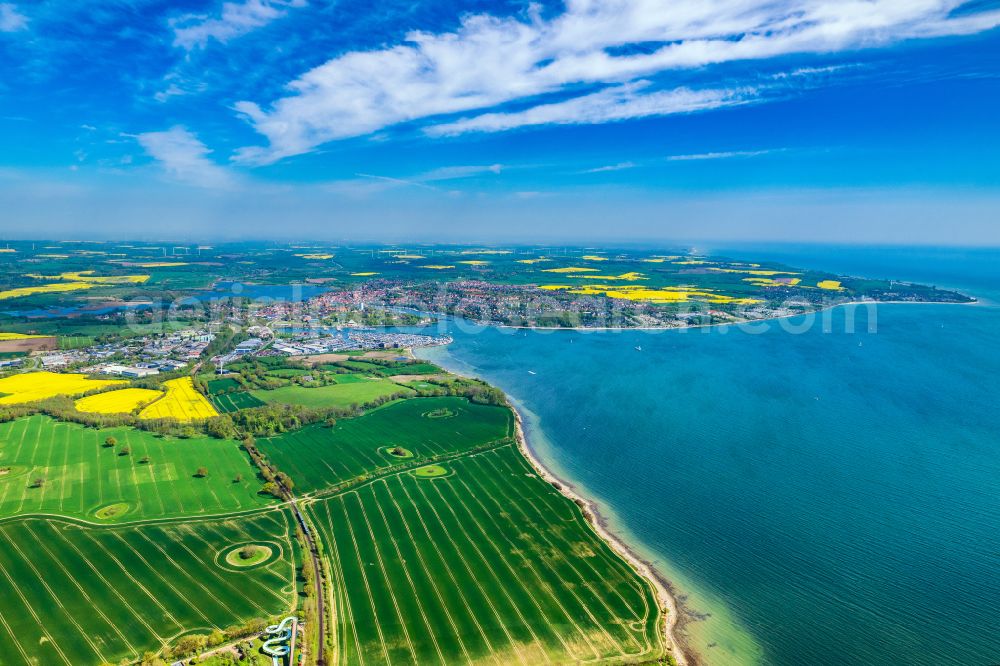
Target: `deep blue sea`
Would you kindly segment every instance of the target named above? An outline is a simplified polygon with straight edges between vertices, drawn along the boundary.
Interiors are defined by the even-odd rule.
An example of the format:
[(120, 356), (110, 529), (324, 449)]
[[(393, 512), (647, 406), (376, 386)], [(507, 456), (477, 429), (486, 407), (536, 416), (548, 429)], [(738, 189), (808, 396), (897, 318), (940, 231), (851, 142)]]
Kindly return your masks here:
[(528, 438), (545, 463), (599, 503), (617, 531), (677, 584), (698, 619), (687, 626), (690, 640), (710, 664), (771, 664), (784, 666), (902, 664), (981, 666), (1000, 664), (1000, 305), (1000, 251), (760, 247), (708, 249), (747, 259), (770, 259), (846, 273), (922, 281), (963, 289), (985, 301), (978, 305), (882, 305), (873, 314), (865, 308), (838, 308), (812, 322), (801, 318), (750, 332), (732, 327), (663, 332), (531, 332), (474, 328), (452, 320), (445, 325), (456, 341), (447, 348), (423, 353), (453, 369), (483, 377), (507, 391), (528, 414)]

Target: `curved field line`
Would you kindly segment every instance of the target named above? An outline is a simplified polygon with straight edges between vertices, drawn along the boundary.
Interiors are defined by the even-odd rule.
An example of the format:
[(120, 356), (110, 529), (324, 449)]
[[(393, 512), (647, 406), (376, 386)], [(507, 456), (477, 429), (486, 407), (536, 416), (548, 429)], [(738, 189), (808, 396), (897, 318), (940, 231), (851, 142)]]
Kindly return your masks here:
[[(10, 584), (12, 590), (14, 590), (21, 600), (25, 607), (35, 620), (42, 632), (65, 663), (69, 666), (73, 666), (61, 649), (46, 629), (46, 625), (41, 621), (34, 609), (21, 590), (4, 567), (0, 567), (0, 572), (7, 580)], [(30, 664), (34, 660), (28, 660)]]
[[(26, 525), (26, 529), (34, 536), (36, 542), (56, 564), (77, 589), (83, 598), (89, 602), (92, 608), (111, 628), (137, 657), (139, 654), (135, 647), (121, 631), (118, 627), (104, 612), (99, 605), (94, 603), (87, 591), (81, 586), (75, 576), (71, 574), (63, 563), (49, 548), (44, 539), (40, 539), (35, 532), (31, 529), (30, 525)], [(104, 659), (103, 655), (97, 650), (99, 656)]]
[[(467, 660), (473, 663), (448, 606), (443, 597), (434, 578), (427, 566), (423, 553), (420, 548), (414, 545), (414, 549), (422, 569), (446, 615), (453, 631)], [(404, 515), (398, 503), (392, 493), (387, 481), (383, 478), (382, 483), (389, 498), (396, 510), (405, 529), (410, 542), (416, 544), (409, 524)], [(402, 562), (403, 557), (399, 555)], [(386, 525), (388, 530), (388, 521)]]
[[(464, 510), (481, 533), (485, 541), (489, 542), (501, 560), (508, 569), (515, 580), (520, 580), (516, 571), (479, 521), (454, 489), (450, 489), (456, 501)], [(572, 615), (565, 607), (560, 599), (551, 591), (547, 591), (549, 597), (553, 600), (569, 623), (574, 627), (593, 652), (593, 658), (587, 659), (576, 657), (580, 662), (589, 662), (600, 658), (600, 653), (591, 641), (587, 633), (583, 631)], [(526, 555), (521, 554), (524, 565), (533, 573), (541, 589), (545, 589), (544, 582), (535, 565)], [(464, 527), (451, 504), (443, 495), (440, 488), (435, 483), (435, 490), (455, 517), (464, 532)], [(547, 616), (529, 589), (527, 594), (538, 610), (541, 617)], [(498, 535), (515, 551), (519, 551), (518, 547), (501, 531)], [(573, 656), (573, 651), (559, 633), (554, 632), (560, 639), (567, 654)]]
[[(498, 623), (506, 635), (509, 643), (518, 657), (519, 661), (523, 664), (527, 663), (517, 644), (490, 597), (479, 583), (475, 572), (470, 565), (460, 547), (454, 540), (448, 528), (432, 502), (428, 498), (422, 486), (418, 485), (419, 492), (424, 498), (445, 534), (469, 573), (497, 618)], [(547, 655), (546, 647), (539, 639), (532, 626), (524, 616), (516, 602), (512, 598), (506, 586), (482, 552), (476, 543), (469, 535), (464, 526), (448, 503), (444, 501), (455, 520), (460, 530), (476, 552), (483, 564), (484, 569), (488, 571), (497, 582), (498, 586), (529, 632), (541, 652)], [(562, 636), (553, 630), (554, 634), (563, 642)], [(511, 570), (512, 574), (517, 581), (516, 574)], [(534, 600), (525, 588), (527, 595)]]
[(381, 625), (378, 621), (378, 613), (368, 580), (364, 562), (362, 561), (360, 552), (358, 548), (357, 541), (350, 519), (347, 513), (343, 498), (338, 498), (342, 506), (345, 522), (348, 528), (362, 575), (362, 578), (366, 588), (375, 621), (375, 625), (382, 645), (387, 664), (391, 664), (384, 638)]
[(355, 492), (356, 499), (367, 528), (379, 565), (384, 581), (392, 599), (392, 602), (400, 621), (400, 626), (402, 630), (411, 654), (415, 663), (419, 663), (414, 646), (410, 638), (408, 630), (397, 600), (396, 595), (387, 572), (384, 562), (362, 500), (359, 493)]
[[(183, 629), (183, 625), (176, 619), (151, 591), (139, 582), (128, 570), (118, 557), (107, 548), (104, 544), (97, 540), (89, 533), (84, 532), (84, 536), (92, 542), (95, 546), (109, 557), (133, 583), (137, 589), (141, 591), (152, 600), (154, 604), (160, 608), (165, 617), (169, 618), (174, 624)], [(161, 637), (158, 633), (154, 632), (154, 636)]]
[[(580, 606), (603, 635), (607, 638), (609, 642), (621, 655), (632, 655), (625, 651), (619, 643), (606, 629), (603, 622), (599, 620), (591, 609), (580, 597), (572, 585), (544, 558), (539, 557), (542, 566), (550, 571), (555, 578), (563, 583), (563, 587), (576, 599)], [(456, 481), (461, 484), (472, 498), (486, 514), (497, 530), (502, 531), (495, 518), (482, 503), (479, 498), (466, 483), (460, 478)], [(503, 507), (492, 494), (487, 493), (500, 510), (503, 511)], [(611, 616), (616, 616), (599, 596), (599, 600)], [(504, 493), (504, 498), (509, 500), (501, 484), (496, 484), (499, 492)], [(598, 651), (598, 660), (604, 659)], [(540, 536), (542, 530), (535, 530)], [(586, 585), (586, 578), (580, 578)], [(458, 498), (460, 502), (464, 505), (464, 501)], [(519, 509), (523, 515), (523, 509)]]
[(75, 617), (66, 609), (61, 600), (55, 593), (48, 582), (35, 565), (34, 561), (26, 556), (24, 552), (9, 536), (5, 531), (0, 531), (0, 535), (24, 562), (30, 569), (49, 595), (54, 603), (75, 628), (98, 657), (103, 661), (104, 655), (93, 642), (89, 635), (77, 621)]
[[(635, 622), (640, 622), (645, 626), (650, 620), (651, 609), (648, 596), (649, 590), (643, 587), (637, 578), (635, 570), (613, 550), (605, 547), (602, 539), (594, 534), (590, 525), (584, 525), (584, 532), (601, 546), (595, 554), (603, 562), (618, 573), (622, 578), (638, 595), (642, 603), (642, 613), (638, 613), (621, 592), (618, 585), (610, 586), (612, 591), (635, 618)], [(544, 520), (545, 515), (532, 499), (512, 487), (511, 491), (519, 499), (528, 503), (539, 517)], [(499, 455), (499, 451), (490, 451), (496, 455), (491, 459), (514, 474), (517, 473), (509, 459)], [(643, 631), (644, 653), (663, 648), (662, 642), (658, 640), (655, 648), (650, 641), (649, 632)], [(602, 579), (601, 574), (590, 560), (590, 558), (581, 558), (597, 579)], [(550, 510), (555, 510), (547, 495), (541, 493), (537, 495), (540, 503)], [(570, 546), (571, 541), (560, 534), (552, 537), (555, 541)], [(527, 465), (522, 456), (517, 459), (523, 466), (524, 473), (535, 473)], [(574, 516), (574, 522), (580, 519)], [(655, 632), (658, 637), (661, 632)]]
[[(360, 664), (364, 665), (364, 659), (360, 648), (361, 644), (357, 632), (357, 628), (354, 622), (353, 613), (346, 592), (346, 583), (340, 561), (339, 549), (333, 536), (333, 529), (332, 518), (328, 503), (323, 503), (323, 510), (326, 515), (326, 521), (330, 536), (330, 546), (333, 550), (333, 556), (332, 561), (335, 566), (331, 567), (338, 584), (338, 596), (343, 602), (345, 613), (338, 613), (338, 616), (344, 618), (339, 620), (339, 625), (344, 628), (344, 634), (346, 634), (346, 623), (350, 621), (350, 627), (354, 637), (355, 646)], [(340, 650), (337, 651), (338, 662), (341, 655), (346, 660), (346, 650), (342, 651), (343, 655), (339, 654)], [(335, 641), (335, 646), (339, 647), (344, 642), (342, 638), (340, 641)]]
[(190, 601), (187, 595), (183, 594), (176, 586), (161, 574), (157, 568), (150, 564), (148, 560), (121, 536), (117, 531), (113, 531), (112, 535), (117, 539), (137, 557), (141, 561), (169, 588), (193, 610), (199, 615), (214, 629), (218, 629), (218, 626), (209, 619), (203, 612), (200, 607)]
[[(92, 562), (84, 556), (77, 547), (58, 530), (53, 530), (54, 533), (77, 554), (104, 584), (122, 603), (149, 631), (152, 636), (162, 640), (160, 634), (149, 625), (145, 620), (143, 614), (138, 613), (113, 585), (106, 579)], [(159, 606), (159, 602), (144, 588), (142, 588), (147, 595)], [(124, 568), (118, 560), (112, 556), (112, 560), (124, 571)], [(83, 534), (99, 545), (88, 533)]]
[[(527, 503), (543, 522), (546, 518), (537, 508), (531, 499), (524, 496), (508, 485), (494, 483), (505, 499), (510, 500), (506, 505), (514, 505), (516, 509), (529, 523), (531, 519), (521, 503)], [(589, 578), (584, 576), (568, 557), (564, 563), (580, 580), (584, 586), (590, 589), (594, 596), (604, 608), (610, 617), (618, 617), (618, 613), (613, 610), (601, 592), (593, 587), (589, 581), (596, 579), (600, 581), (601, 575), (587, 562), (594, 576)], [(621, 653), (628, 656), (637, 656), (648, 651), (649, 645), (643, 651), (642, 646), (631, 634), (626, 634), (626, 641), (633, 643), (640, 652), (636, 653), (619, 649)], [(617, 590), (613, 588), (627, 609), (634, 617), (635, 621), (645, 621), (645, 617), (638, 616), (631, 606)], [(542, 541), (555, 551), (560, 551), (542, 529), (536, 529), (537, 533)], [(494, 473), (493, 480), (502, 473), (489, 457), (483, 457), (483, 461)], [(487, 493), (490, 499), (502, 512), (503, 506), (492, 493)], [(604, 623), (601, 623), (602, 630), (610, 639), (610, 632), (603, 629)], [(568, 540), (562, 539), (563, 543), (569, 544)], [(508, 473), (515, 474), (509, 467)], [(548, 567), (554, 571), (554, 567)]]
[(0, 612), (0, 624), (2, 624), (11, 638), (13, 643), (23, 658), (25, 663), (30, 666), (33, 662), (26, 652), (4, 616)]
[[(387, 534), (389, 535), (418, 607), (425, 626), (442, 664), (446, 664), (447, 662), (439, 645), (436, 634), (428, 619), (427, 615), (406, 562), (399, 548), (398, 543), (390, 527), (383, 508), (373, 486), (370, 486), (371, 496), (383, 519)], [(374, 533), (372, 535), (375, 541)], [(364, 510), (362, 501), (362, 509)]]
[[(165, 552), (161, 546), (152, 540), (141, 531), (137, 531), (140, 537), (161, 552), (164, 558), (185, 577), (205, 592), (209, 596), (214, 598), (218, 595), (211, 590), (194, 577), (172, 557)], [(262, 615), (267, 616), (266, 611), (258, 604), (241, 594), (245, 600), (249, 601), (251, 606), (256, 608)]]
[[(227, 587), (255, 607), (265, 616), (269, 615), (265, 609), (253, 599), (242, 591), (239, 587), (219, 575), (213, 568), (205, 567), (208, 574), (216, 579), (222, 586)], [(196, 561), (201, 561), (201, 558), (177, 535), (168, 535), (167, 536), (178, 545)], [(270, 592), (275, 598), (284, 603), (287, 600), (278, 593), (271, 591)], [(190, 526), (181, 524), (178, 528), (190, 530)]]

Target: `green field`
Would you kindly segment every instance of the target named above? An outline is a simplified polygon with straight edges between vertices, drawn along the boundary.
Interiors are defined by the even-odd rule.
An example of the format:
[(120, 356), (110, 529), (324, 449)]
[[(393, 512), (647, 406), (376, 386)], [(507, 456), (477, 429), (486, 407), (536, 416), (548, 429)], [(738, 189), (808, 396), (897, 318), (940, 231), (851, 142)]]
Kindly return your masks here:
[(355, 404), (360, 405), (396, 394), (410, 394), (413, 390), (382, 378), (363, 381), (311, 388), (294, 385), (271, 390), (259, 390), (250, 392), (253, 396), (267, 403), (282, 403), (312, 408), (331, 407), (348, 407)]
[[(262, 507), (271, 501), (258, 494), (261, 484), (247, 456), (236, 442), (202, 437), (187, 439), (168, 438), (129, 428), (97, 430), (40, 416), (33, 416), (0, 424), (0, 466), (10, 468), (10, 472), (0, 477), (0, 517), (30, 513), (56, 514), (93, 520), (97, 511), (109, 505), (123, 503), (129, 506), (127, 511), (117, 513), (111, 520), (135, 520), (176, 516), (210, 515)], [(107, 437), (114, 437), (118, 444), (113, 449), (103, 446)], [(193, 477), (200, 466), (208, 469), (208, 477)], [(130, 456), (119, 455), (125, 445), (131, 449)], [(38, 478), (45, 478), (41, 487), (32, 487)], [(146, 455), (149, 463), (141, 462)]]
[(217, 409), (222, 413), (230, 413), (245, 409), (263, 406), (264, 402), (247, 392), (236, 392), (234, 393), (220, 394), (218, 395), (214, 394), (210, 396), (210, 400)]
[[(56, 519), (17, 519), (0, 521), (0, 634), (0, 664), (80, 665), (138, 659), (146, 650), (157, 650), (177, 636), (195, 629), (205, 632), (287, 612), (295, 603), (291, 517), (284, 511), (273, 510), (246, 517), (225, 520), (137, 526), (93, 527)], [(236, 543), (263, 541), (282, 554), (268, 564), (242, 571), (218, 565), (219, 555)]]
[(329, 664), (519, 663), (523, 664), (620, 663), (652, 662), (663, 654), (659, 612), (652, 589), (598, 537), (574, 504), (537, 476), (514, 447), (509, 445), (448, 462), (452, 475), (421, 480), (408, 473), (390, 475), (318, 502), (309, 507), (324, 538), (335, 584), (334, 611), (337, 622), (337, 648)]
[[(470, 403), (464, 398), (447, 397), (443, 398), (415, 398), (394, 403), (372, 411), (358, 418), (339, 420), (332, 429), (318, 424), (256, 442), (259, 449), (294, 480), (297, 492), (310, 492), (322, 489), (376, 470), (412, 460), (421, 460), (472, 448), (509, 437), (513, 427), (511, 413), (505, 408)], [(403, 461), (383, 455), (379, 450), (399, 446), (414, 454), (412, 459)], [(429, 414), (442, 409), (448, 410), (455, 415), (449, 418), (431, 418)]]
[(228, 392), (241, 390), (241, 385), (235, 379), (229, 378), (221, 378), (207, 381), (208, 392), (210, 396), (214, 396)]

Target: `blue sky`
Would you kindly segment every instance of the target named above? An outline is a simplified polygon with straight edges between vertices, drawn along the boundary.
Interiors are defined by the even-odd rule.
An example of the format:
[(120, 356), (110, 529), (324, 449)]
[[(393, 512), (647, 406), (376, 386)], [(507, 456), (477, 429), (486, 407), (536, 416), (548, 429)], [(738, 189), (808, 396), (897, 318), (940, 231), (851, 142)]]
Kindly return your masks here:
[(566, 3), (318, 0), (154, 1), (150, 0), (0, 1), (0, 235), (13, 236), (243, 237), (540, 241), (731, 240), (1000, 244), (1000, 2), (991, 0), (570, 0)]

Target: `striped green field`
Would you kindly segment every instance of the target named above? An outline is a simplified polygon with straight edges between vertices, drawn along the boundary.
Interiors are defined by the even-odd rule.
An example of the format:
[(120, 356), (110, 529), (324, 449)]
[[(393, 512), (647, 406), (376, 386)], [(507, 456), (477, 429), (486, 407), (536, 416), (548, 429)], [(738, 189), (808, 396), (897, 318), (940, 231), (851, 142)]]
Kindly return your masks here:
[[(272, 501), (258, 494), (262, 485), (248, 457), (236, 442), (202, 437), (187, 439), (166, 438), (132, 428), (93, 429), (40, 416), (34, 416), (0, 424), (0, 469), (8, 469), (0, 477), (0, 517), (33, 513), (56, 514), (98, 521), (98, 511), (110, 505), (123, 505), (125, 509), (103, 519), (113, 521), (184, 516), (211, 515), (262, 507)], [(113, 449), (103, 445), (109, 436), (118, 441)], [(209, 471), (205, 478), (194, 477), (201, 466)], [(120, 455), (126, 446), (130, 455)]]
[[(207, 632), (286, 612), (295, 605), (292, 523), (288, 512), (273, 510), (242, 518), (156, 525), (96, 527), (65, 520), (28, 518), (0, 521), (0, 641), (0, 664), (78, 665), (137, 660), (148, 650), (156, 651), (181, 634), (195, 630)], [(268, 543), (275, 555), (263, 566), (241, 570), (225, 566), (225, 553), (239, 544), (253, 541)]]
[(263, 406), (265, 403), (247, 392), (236, 392), (227, 394), (211, 395), (208, 397), (215, 407), (222, 413), (230, 413), (245, 409), (253, 408)]
[(252, 392), (253, 396), (267, 403), (280, 403), (314, 408), (331, 407), (348, 407), (352, 405), (360, 405), (397, 394), (413, 394), (412, 389), (385, 379), (368, 379), (368, 380), (349, 383), (340, 383), (332, 385), (312, 388), (295, 385), (269, 390), (257, 390)]
[(664, 655), (661, 627), (662, 617), (652, 589), (594, 533), (577, 507), (536, 474), (512, 444), (443, 462), (447, 475), (423, 479), (408, 471), (388, 475), (310, 504), (310, 511), (324, 539), (334, 584), (335, 649), (329, 664), (552, 664), (652, 662)]
[[(511, 412), (506, 408), (474, 404), (463, 398), (444, 397), (440, 398), (417, 398), (400, 401), (371, 411), (358, 418), (339, 420), (333, 428), (314, 425), (257, 442), (258, 448), (295, 482), (297, 492), (306, 493), (324, 489), (342, 482), (402, 462), (385, 453), (387, 449), (399, 446), (415, 454), (411, 460), (419, 460), (473, 448), (511, 436), (513, 425)], [(440, 411), (444, 417), (434, 417)]]

